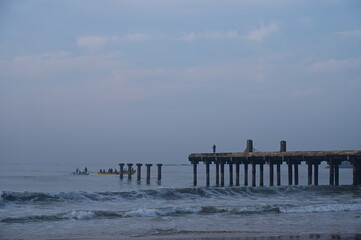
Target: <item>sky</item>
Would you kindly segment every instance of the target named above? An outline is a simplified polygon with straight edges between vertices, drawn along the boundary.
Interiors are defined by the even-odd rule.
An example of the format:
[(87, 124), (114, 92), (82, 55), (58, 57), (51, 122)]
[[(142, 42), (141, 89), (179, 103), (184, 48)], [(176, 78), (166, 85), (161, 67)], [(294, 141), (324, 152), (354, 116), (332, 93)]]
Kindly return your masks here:
[(187, 163), (189, 153), (211, 152), (214, 143), (218, 152), (241, 152), (245, 150), (247, 139), (253, 139), (254, 148), (260, 151), (279, 151), (279, 142), (286, 139), (288, 151), (327, 150), (361, 150), (361, 1), (339, 0), (299, 1), (270, 0), (101, 0), (0, 0), (0, 162), (64, 162), (73, 163), (116, 162)]

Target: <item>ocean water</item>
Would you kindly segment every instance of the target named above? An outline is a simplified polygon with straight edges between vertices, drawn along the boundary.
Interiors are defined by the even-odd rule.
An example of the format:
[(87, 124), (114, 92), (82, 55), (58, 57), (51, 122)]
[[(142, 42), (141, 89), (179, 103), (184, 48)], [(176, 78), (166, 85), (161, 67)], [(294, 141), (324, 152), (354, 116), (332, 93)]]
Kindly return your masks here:
[[(136, 182), (136, 174), (131, 181), (126, 177), (122, 180), (117, 176), (100, 176), (96, 174), (100, 166), (87, 166), (91, 173), (87, 176), (75, 176), (70, 173), (77, 167), (69, 164), (45, 164), (3, 163), (0, 172), (0, 239), (145, 239), (149, 238), (196, 239), (272, 239), (317, 238), (326, 239), (330, 238), (355, 239), (361, 238), (361, 188), (352, 186), (352, 169), (340, 169), (340, 186), (328, 186), (328, 170), (324, 165), (320, 165), (319, 182), (320, 186), (307, 186), (307, 176), (306, 167), (301, 165), (299, 169), (299, 186), (287, 186), (287, 165), (282, 166), (282, 186), (268, 186), (268, 166), (265, 165), (265, 187), (228, 186), (220, 187), (205, 187), (205, 167), (201, 163), (198, 168), (198, 187), (193, 187), (193, 170), (190, 164), (164, 164), (162, 171), (162, 182), (156, 182), (157, 170), (153, 165), (151, 175), (151, 184), (146, 184), (144, 166), (142, 170), (142, 182)], [(214, 173), (214, 165), (211, 169), (211, 183), (215, 184)], [(241, 172), (241, 186), (243, 183), (243, 172)], [(225, 181), (228, 183), (227, 167)]]

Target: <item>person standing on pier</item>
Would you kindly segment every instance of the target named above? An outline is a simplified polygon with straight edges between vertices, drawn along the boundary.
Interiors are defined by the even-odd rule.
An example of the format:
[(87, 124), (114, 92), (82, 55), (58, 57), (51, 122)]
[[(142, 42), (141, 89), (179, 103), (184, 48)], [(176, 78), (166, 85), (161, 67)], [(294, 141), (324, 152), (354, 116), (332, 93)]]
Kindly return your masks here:
[(212, 149), (213, 147), (213, 153), (216, 153), (216, 145), (213, 145)]

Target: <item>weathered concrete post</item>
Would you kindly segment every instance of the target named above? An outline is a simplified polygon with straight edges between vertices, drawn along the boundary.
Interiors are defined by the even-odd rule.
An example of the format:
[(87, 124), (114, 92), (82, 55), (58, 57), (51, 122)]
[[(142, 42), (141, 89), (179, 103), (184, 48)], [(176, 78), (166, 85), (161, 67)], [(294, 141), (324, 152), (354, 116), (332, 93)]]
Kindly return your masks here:
[(236, 162), (236, 186), (240, 186), (240, 163), (238, 162)]
[(277, 163), (277, 171), (276, 169), (277, 173), (277, 186), (280, 186), (281, 184), (281, 166), (280, 168), (281, 164), (282, 163)]
[(210, 185), (210, 162), (208, 161), (204, 164), (206, 164), (206, 186), (209, 187)]
[(299, 181), (298, 172), (298, 164), (300, 164), (296, 162), (295, 164), (294, 162), (294, 184), (297, 185), (298, 185), (298, 179)]
[(220, 172), (221, 170), (221, 186), (223, 187), (225, 183), (224, 182), (224, 177), (225, 179), (224, 172), (224, 161), (221, 161), (220, 168), (221, 166)]
[(270, 186), (273, 186), (274, 184), (274, 165), (271, 161), (269, 164), (269, 172), (270, 182)]
[(145, 164), (145, 165), (147, 169), (146, 180), (148, 185), (150, 182), (151, 167), (154, 165), (150, 164)]
[(246, 152), (253, 152), (253, 141), (251, 140), (247, 140), (247, 145)]
[(288, 166), (288, 184), (291, 185), (292, 185), (292, 163), (289, 161), (287, 162)]
[(264, 177), (263, 179), (264, 175), (264, 164), (262, 161), (260, 164), (260, 186), (264, 186)]
[(128, 168), (128, 180), (131, 180), (132, 176), (132, 168), (133, 164), (131, 163), (129, 163), (127, 164)]
[(330, 185), (334, 185), (335, 175), (334, 177), (335, 173), (335, 166), (333, 162), (331, 161), (333, 160), (329, 160), (329, 183)]
[(217, 160), (215, 164), (216, 164), (216, 186), (219, 186), (219, 164)]
[(233, 186), (233, 164), (231, 161), (229, 164), (229, 185), (232, 186)]
[(318, 167), (319, 163), (317, 162), (315, 162), (314, 165), (314, 185), (317, 186), (318, 186)]
[(282, 140), (281, 142), (280, 140), (280, 152), (286, 152), (286, 141)]
[(160, 181), (161, 181), (161, 169), (163, 164), (157, 164), (158, 172), (158, 176), (157, 180)]
[(140, 163), (138, 163), (136, 164), (137, 168), (137, 181), (140, 182), (141, 180), (141, 170), (142, 164)]
[(335, 161), (335, 185), (338, 186), (339, 184), (339, 164), (341, 164), (337, 161), (336, 163)]
[(253, 161), (252, 166), (252, 186), (255, 187), (256, 185), (256, 165)]
[(359, 158), (352, 157), (351, 160), (353, 167), (353, 185), (356, 186), (361, 185), (361, 159)]
[(124, 170), (123, 172), (124, 166), (125, 164), (124, 163), (120, 163), (119, 165), (120, 169), (120, 175), (119, 175), (121, 180), (122, 178), (123, 180), (123, 174)]
[(193, 185), (196, 186), (197, 186), (197, 167), (198, 161), (194, 161), (192, 162), (193, 166)]
[(311, 161), (309, 161), (307, 162), (308, 170), (308, 185), (312, 185), (312, 165)]
[(248, 186), (248, 163), (244, 163), (244, 186)]

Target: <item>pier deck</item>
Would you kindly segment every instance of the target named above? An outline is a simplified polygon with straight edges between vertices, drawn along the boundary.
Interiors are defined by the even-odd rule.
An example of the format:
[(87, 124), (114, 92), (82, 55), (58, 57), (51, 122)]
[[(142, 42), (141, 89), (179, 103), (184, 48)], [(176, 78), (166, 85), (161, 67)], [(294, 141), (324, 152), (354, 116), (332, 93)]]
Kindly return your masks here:
[(221, 153), (194, 153), (189, 155), (188, 159), (193, 164), (194, 182), (195, 187), (197, 184), (197, 164), (203, 162), (206, 166), (206, 183), (208, 187), (210, 182), (209, 175), (209, 164), (216, 164), (216, 184), (219, 185), (219, 176), (221, 179), (220, 185), (224, 187), (224, 164), (229, 165), (229, 169), (230, 185), (233, 185), (233, 164), (236, 168), (236, 186), (239, 186), (239, 177), (240, 165), (244, 165), (244, 185), (248, 186), (248, 165), (252, 165), (252, 186), (256, 186), (256, 167), (258, 164), (260, 171), (260, 186), (263, 186), (263, 180), (264, 164), (269, 165), (269, 169), (270, 185), (272, 186), (274, 182), (274, 166), (276, 166), (277, 181), (277, 185), (280, 185), (280, 177), (281, 173), (280, 166), (283, 162), (288, 165), (288, 184), (293, 185), (294, 178), (294, 185), (298, 185), (298, 165), (304, 162), (308, 165), (308, 184), (311, 185), (313, 180), (313, 185), (318, 185), (318, 165), (322, 162), (329, 164), (330, 174), (329, 181), (330, 185), (339, 185), (339, 166), (342, 161), (349, 161), (353, 167), (353, 185), (361, 185), (361, 150), (327, 151), (296, 151), (286, 152), (286, 141), (281, 141), (280, 148), (280, 152), (253, 152), (253, 144), (252, 140), (247, 140), (247, 149), (243, 152)]

